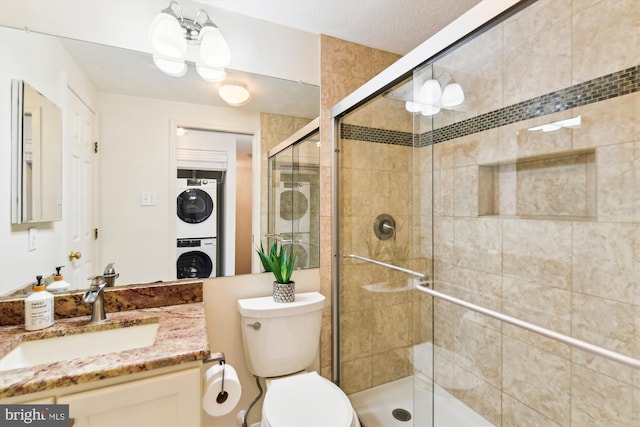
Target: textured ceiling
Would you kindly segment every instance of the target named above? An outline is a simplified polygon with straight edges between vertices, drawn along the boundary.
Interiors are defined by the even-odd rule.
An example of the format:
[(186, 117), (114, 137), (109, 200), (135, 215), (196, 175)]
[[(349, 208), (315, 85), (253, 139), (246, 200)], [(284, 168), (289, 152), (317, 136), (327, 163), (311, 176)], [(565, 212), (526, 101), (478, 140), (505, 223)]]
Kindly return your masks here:
[(481, 0), (195, 0), (200, 3), (316, 34), (324, 34), (367, 46), (399, 54), (407, 53), (479, 2)]

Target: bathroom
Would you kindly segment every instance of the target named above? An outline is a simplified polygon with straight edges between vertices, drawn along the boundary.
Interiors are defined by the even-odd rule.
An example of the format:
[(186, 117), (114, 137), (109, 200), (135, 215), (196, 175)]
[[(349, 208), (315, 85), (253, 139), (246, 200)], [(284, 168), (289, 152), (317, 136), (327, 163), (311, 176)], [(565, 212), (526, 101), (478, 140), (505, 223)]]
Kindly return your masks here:
[[(398, 145), (363, 146), (364, 154), (352, 156), (361, 164), (343, 166), (348, 169), (387, 170), (384, 186), (395, 199), (375, 207), (396, 209), (392, 212), (372, 210), (360, 224), (348, 218), (339, 221), (353, 231), (353, 241), (340, 241), (339, 253), (331, 247), (332, 107), (396, 60), (398, 56), (321, 35), (321, 84), (323, 88), (321, 118), (321, 266), (310, 279), (306, 270), (296, 280), (304, 290), (318, 290), (331, 299), (332, 255), (352, 253), (376, 259), (360, 235), (373, 236), (370, 230), (377, 213), (391, 213), (397, 222), (395, 239), (379, 243), (386, 262), (427, 273), (436, 280), (466, 287), (439, 288), (445, 292), (635, 357), (639, 354), (638, 332), (637, 255), (635, 209), (621, 189), (636, 189), (633, 142), (637, 142), (637, 99), (632, 95), (620, 96), (569, 112), (561, 112), (467, 135), (430, 146), (405, 147)], [(633, 371), (481, 317), (469, 322), (474, 316), (439, 301), (431, 311), (431, 298), (416, 292), (399, 292), (383, 310), (365, 296), (351, 307), (347, 296), (341, 295), (342, 349), (353, 351), (340, 365), (340, 384), (349, 395), (412, 374), (412, 346), (433, 340), (436, 348), (434, 376), (447, 390), (494, 425), (533, 425), (634, 425), (638, 399), (637, 371)], [(636, 2), (594, 2), (539, 2), (529, 11), (546, 19), (523, 19), (512, 25), (500, 25), (435, 61), (433, 73), (437, 79), (445, 69), (465, 88), (466, 99), (474, 104), (458, 116), (450, 112), (417, 122), (403, 111), (403, 103), (383, 97), (371, 103), (371, 113), (365, 105), (343, 119), (349, 124), (379, 128), (422, 135), (442, 126), (438, 119), (458, 121), (490, 111), (638, 65), (638, 47), (627, 35), (638, 23)], [(586, 195), (599, 202), (577, 220), (560, 211), (544, 221), (531, 221), (532, 232), (522, 229), (521, 214), (508, 211), (517, 203), (530, 207), (526, 200), (512, 200), (514, 205), (499, 205), (501, 214), (482, 212), (478, 223), (471, 219), (478, 193), (487, 181), (476, 172), (505, 176), (520, 173), (512, 159), (546, 160), (542, 146), (563, 154), (578, 146), (579, 159), (560, 158), (574, 171), (582, 161), (599, 182), (596, 188), (584, 186)], [(257, 280), (240, 288), (233, 285), (240, 278), (222, 278), (211, 282), (220, 292), (203, 296), (216, 316), (235, 317), (235, 299), (264, 294), (270, 278), (257, 275)], [(339, 274), (358, 276), (365, 284), (342, 279), (345, 293), (389, 275), (389, 282), (403, 288), (410, 276), (372, 269), (346, 259)], [(367, 343), (361, 335), (349, 339), (347, 334), (363, 325), (385, 324), (390, 317), (408, 328), (397, 342), (371, 329), (379, 344)], [(209, 330), (211, 342), (226, 342), (222, 347), (229, 362), (237, 366), (243, 364), (239, 334), (216, 329), (215, 322)], [(325, 308), (319, 371), (329, 378), (332, 374), (332, 312)], [(547, 133), (524, 133), (528, 128), (581, 115), (582, 127)], [(534, 385), (530, 391), (512, 372), (527, 372), (524, 368), (535, 369), (533, 376), (554, 386)], [(592, 16), (616, 22), (602, 28), (620, 27), (620, 32), (589, 31)], [(471, 389), (449, 387), (463, 371), (481, 385)], [(246, 407), (256, 393), (249, 374), (240, 407)], [(420, 212), (433, 212), (433, 217), (414, 219), (410, 203)], [(346, 151), (358, 150), (361, 140), (344, 141)], [(549, 286), (521, 277), (534, 275), (557, 285)], [(500, 181), (499, 194), (510, 198), (508, 182)], [(600, 162), (616, 162), (616, 171), (607, 173)], [(541, 36), (518, 44), (516, 34)], [(456, 365), (438, 353), (456, 352)], [(580, 63), (589, 65), (586, 75), (577, 75)], [(547, 26), (555, 31), (587, 31), (587, 35), (547, 31)], [(365, 186), (358, 181), (358, 193), (366, 200)], [(535, 63), (525, 62), (529, 51), (535, 51)], [(373, 115), (384, 107), (391, 109), (380, 118)], [(526, 239), (527, 245), (521, 253), (515, 245)], [(516, 87), (520, 92), (513, 100), (506, 97)], [(395, 192), (394, 188), (413, 188), (413, 192)], [(458, 325), (463, 329), (450, 331), (445, 325)], [(405, 254), (408, 240), (418, 239)], [(534, 357), (512, 357), (522, 351)], [(384, 157), (394, 161), (369, 164)], [(572, 58), (571, 51), (590, 56)], [(415, 413), (415, 425), (431, 425), (420, 421)], [(390, 173), (399, 166), (407, 173)], [(624, 283), (615, 287), (612, 276)], [(478, 39), (483, 50), (472, 44)], [(583, 238), (589, 243), (575, 246)], [(605, 44), (604, 53), (595, 48)], [(484, 43), (482, 37), (496, 37)], [(430, 225), (433, 220), (433, 248)], [(361, 354), (352, 353), (359, 346)]]

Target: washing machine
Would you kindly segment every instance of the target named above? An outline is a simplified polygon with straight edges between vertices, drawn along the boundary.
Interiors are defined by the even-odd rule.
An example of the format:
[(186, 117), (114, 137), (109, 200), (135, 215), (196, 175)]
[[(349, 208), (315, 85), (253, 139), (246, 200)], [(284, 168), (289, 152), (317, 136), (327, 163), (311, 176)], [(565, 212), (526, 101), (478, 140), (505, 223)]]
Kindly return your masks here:
[(178, 279), (193, 278), (207, 278), (216, 276), (216, 238), (201, 239), (198, 238), (194, 239), (177, 239), (177, 253), (176, 270)]
[(177, 183), (177, 239), (192, 238), (216, 238), (217, 226), (217, 180), (211, 179), (178, 178)]
[(309, 182), (281, 182), (276, 189), (275, 200), (275, 210), (276, 214), (275, 223), (275, 233), (283, 235), (289, 233), (309, 233), (310, 229), (310, 199), (311, 186)]

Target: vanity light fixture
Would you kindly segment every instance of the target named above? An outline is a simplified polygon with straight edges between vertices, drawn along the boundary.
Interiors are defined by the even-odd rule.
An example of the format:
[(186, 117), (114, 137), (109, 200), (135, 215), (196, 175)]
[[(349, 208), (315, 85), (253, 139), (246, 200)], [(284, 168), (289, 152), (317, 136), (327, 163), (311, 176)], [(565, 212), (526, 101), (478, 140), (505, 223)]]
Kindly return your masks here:
[(222, 34), (218, 28), (211, 20), (206, 11), (201, 9), (197, 11), (194, 19), (185, 18), (179, 5), (176, 1), (171, 1), (168, 7), (155, 17), (149, 28), (149, 38), (155, 51), (154, 62), (161, 71), (173, 77), (182, 77), (186, 72), (187, 67), (185, 60), (189, 45), (199, 45), (199, 58), (196, 63), (196, 70), (201, 77), (208, 81), (222, 81), (227, 76), (223, 69), (230, 63), (230, 50)]
[(230, 81), (228, 82), (224, 82), (220, 87), (218, 91), (221, 98), (228, 104), (232, 106), (240, 106), (245, 105), (251, 100), (251, 95), (247, 88), (245, 84), (240, 82), (234, 81)]
[[(424, 82), (417, 91), (416, 102), (408, 101), (405, 104), (406, 110), (411, 113), (420, 113), (425, 116), (432, 116), (439, 113), (442, 108), (449, 109), (461, 105), (465, 99), (464, 91), (459, 83), (453, 82), (449, 73), (446, 72), (441, 75), (439, 79), (429, 79)], [(443, 88), (439, 80), (443, 80), (447, 83)]]

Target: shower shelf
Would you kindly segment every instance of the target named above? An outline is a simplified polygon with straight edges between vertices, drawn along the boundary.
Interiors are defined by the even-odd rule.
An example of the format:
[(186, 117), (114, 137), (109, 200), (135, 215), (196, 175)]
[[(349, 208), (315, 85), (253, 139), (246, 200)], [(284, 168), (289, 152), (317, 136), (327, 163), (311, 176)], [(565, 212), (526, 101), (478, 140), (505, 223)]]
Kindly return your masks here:
[(524, 219), (575, 220), (593, 220), (596, 216), (596, 158), (595, 149), (564, 152), (555, 154), (523, 158), (497, 164), (479, 165), (478, 178), (478, 216), (490, 216), (511, 217)]
[(364, 285), (360, 286), (367, 291), (377, 293), (384, 293), (397, 292), (410, 291), (414, 289), (413, 282), (408, 281), (401, 286), (393, 285), (388, 282), (383, 282), (371, 284)]

